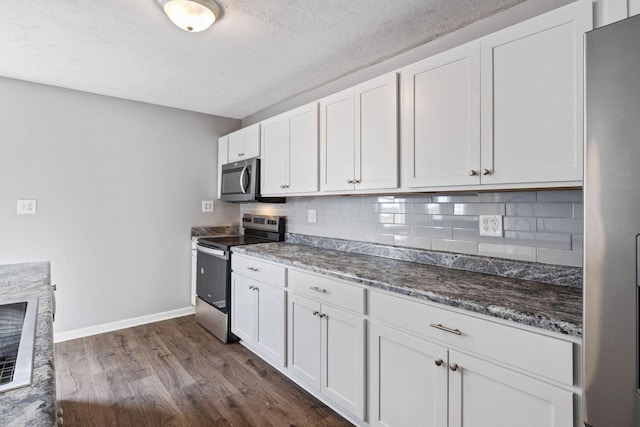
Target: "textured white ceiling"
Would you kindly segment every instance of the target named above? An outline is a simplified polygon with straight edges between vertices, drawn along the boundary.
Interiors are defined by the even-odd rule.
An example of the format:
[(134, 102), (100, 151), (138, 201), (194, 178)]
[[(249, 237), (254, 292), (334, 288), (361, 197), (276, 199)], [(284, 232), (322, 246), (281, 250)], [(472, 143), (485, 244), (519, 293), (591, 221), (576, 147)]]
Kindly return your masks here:
[(5, 0), (0, 3), (0, 76), (8, 77), (233, 118), (244, 118), (272, 105), (429, 41), (437, 37), (524, 1), (518, 0), (219, 0), (224, 15), (211, 29), (200, 33), (189, 33), (174, 27), (154, 0)]

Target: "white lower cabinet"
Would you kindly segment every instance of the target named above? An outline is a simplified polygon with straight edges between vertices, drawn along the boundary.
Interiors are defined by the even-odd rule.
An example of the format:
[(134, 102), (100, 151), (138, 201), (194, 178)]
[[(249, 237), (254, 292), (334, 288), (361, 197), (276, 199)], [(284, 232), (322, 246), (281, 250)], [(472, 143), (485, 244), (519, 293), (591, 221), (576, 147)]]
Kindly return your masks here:
[(342, 408), (360, 419), (365, 418), (365, 318), (296, 294), (290, 294), (288, 302), (289, 311), (288, 328), (288, 367), (291, 374), (319, 391)]
[(573, 426), (573, 393), (569, 391), (481, 360), (470, 355), (455, 351), (449, 351), (449, 427), (483, 427), (487, 426), (498, 427), (537, 427), (541, 426), (554, 427)]
[(370, 340), (369, 357), (371, 379), (370, 384), (371, 418), (369, 423), (373, 426), (430, 426), (447, 427), (447, 349), (443, 347), (373, 322), (370, 326)]
[(263, 357), (279, 366), (285, 366), (285, 347), (285, 290), (280, 288), (256, 281), (233, 272), (232, 277), (232, 313), (231, 324), (232, 332)]
[[(523, 358), (521, 363), (515, 363), (512, 356), (520, 351), (514, 347), (525, 347), (532, 357), (548, 365), (553, 373), (552, 364), (564, 365), (572, 375), (572, 355), (564, 352), (561, 343), (566, 343), (571, 349), (572, 343), (453, 312), (407, 299), (371, 291), (370, 296), (369, 360), (370, 422), (371, 426), (484, 427), (542, 426), (551, 427), (570, 427), (574, 425), (574, 385), (572, 381), (564, 385), (562, 375), (557, 375), (558, 381), (548, 381), (544, 375), (531, 375), (537, 365)], [(484, 342), (495, 340), (489, 351), (482, 347)], [(513, 335), (512, 329), (529, 336)], [(498, 341), (502, 338), (507, 341), (503, 347)], [(509, 367), (502, 364), (503, 360), (509, 361)], [(389, 326), (378, 322), (388, 322)]]

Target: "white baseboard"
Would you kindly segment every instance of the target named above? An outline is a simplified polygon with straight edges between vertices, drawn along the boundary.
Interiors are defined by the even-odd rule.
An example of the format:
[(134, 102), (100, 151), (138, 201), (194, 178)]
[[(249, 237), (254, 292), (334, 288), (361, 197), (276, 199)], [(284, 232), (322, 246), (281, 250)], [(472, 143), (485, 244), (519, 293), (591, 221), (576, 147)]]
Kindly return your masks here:
[(168, 311), (149, 315), (142, 316), (94, 326), (58, 333), (54, 333), (54, 342), (61, 342), (65, 341), (113, 331), (136, 326), (155, 322), (193, 314), (196, 309), (192, 306), (182, 308)]

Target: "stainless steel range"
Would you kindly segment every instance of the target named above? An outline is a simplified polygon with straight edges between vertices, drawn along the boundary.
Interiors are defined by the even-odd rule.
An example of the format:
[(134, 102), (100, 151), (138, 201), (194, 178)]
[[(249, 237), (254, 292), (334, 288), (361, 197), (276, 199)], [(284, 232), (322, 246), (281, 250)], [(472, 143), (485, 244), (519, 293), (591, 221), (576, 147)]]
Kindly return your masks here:
[(206, 237), (198, 239), (197, 250), (196, 309), (196, 321), (225, 343), (239, 340), (230, 330), (231, 306), (231, 248), (235, 246), (264, 243), (284, 240), (285, 217), (281, 217), (244, 214), (242, 221), (244, 229), (244, 235), (216, 237)]

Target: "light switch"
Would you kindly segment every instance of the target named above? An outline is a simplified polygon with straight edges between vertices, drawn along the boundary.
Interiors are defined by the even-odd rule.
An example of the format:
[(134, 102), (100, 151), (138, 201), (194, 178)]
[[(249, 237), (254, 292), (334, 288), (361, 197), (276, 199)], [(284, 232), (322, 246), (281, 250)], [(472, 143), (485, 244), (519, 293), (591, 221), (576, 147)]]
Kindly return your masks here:
[(202, 201), (202, 212), (205, 213), (209, 213), (214, 212), (214, 202), (212, 201)]
[(37, 201), (32, 199), (28, 200), (17, 200), (17, 214), (36, 214), (37, 210)]

